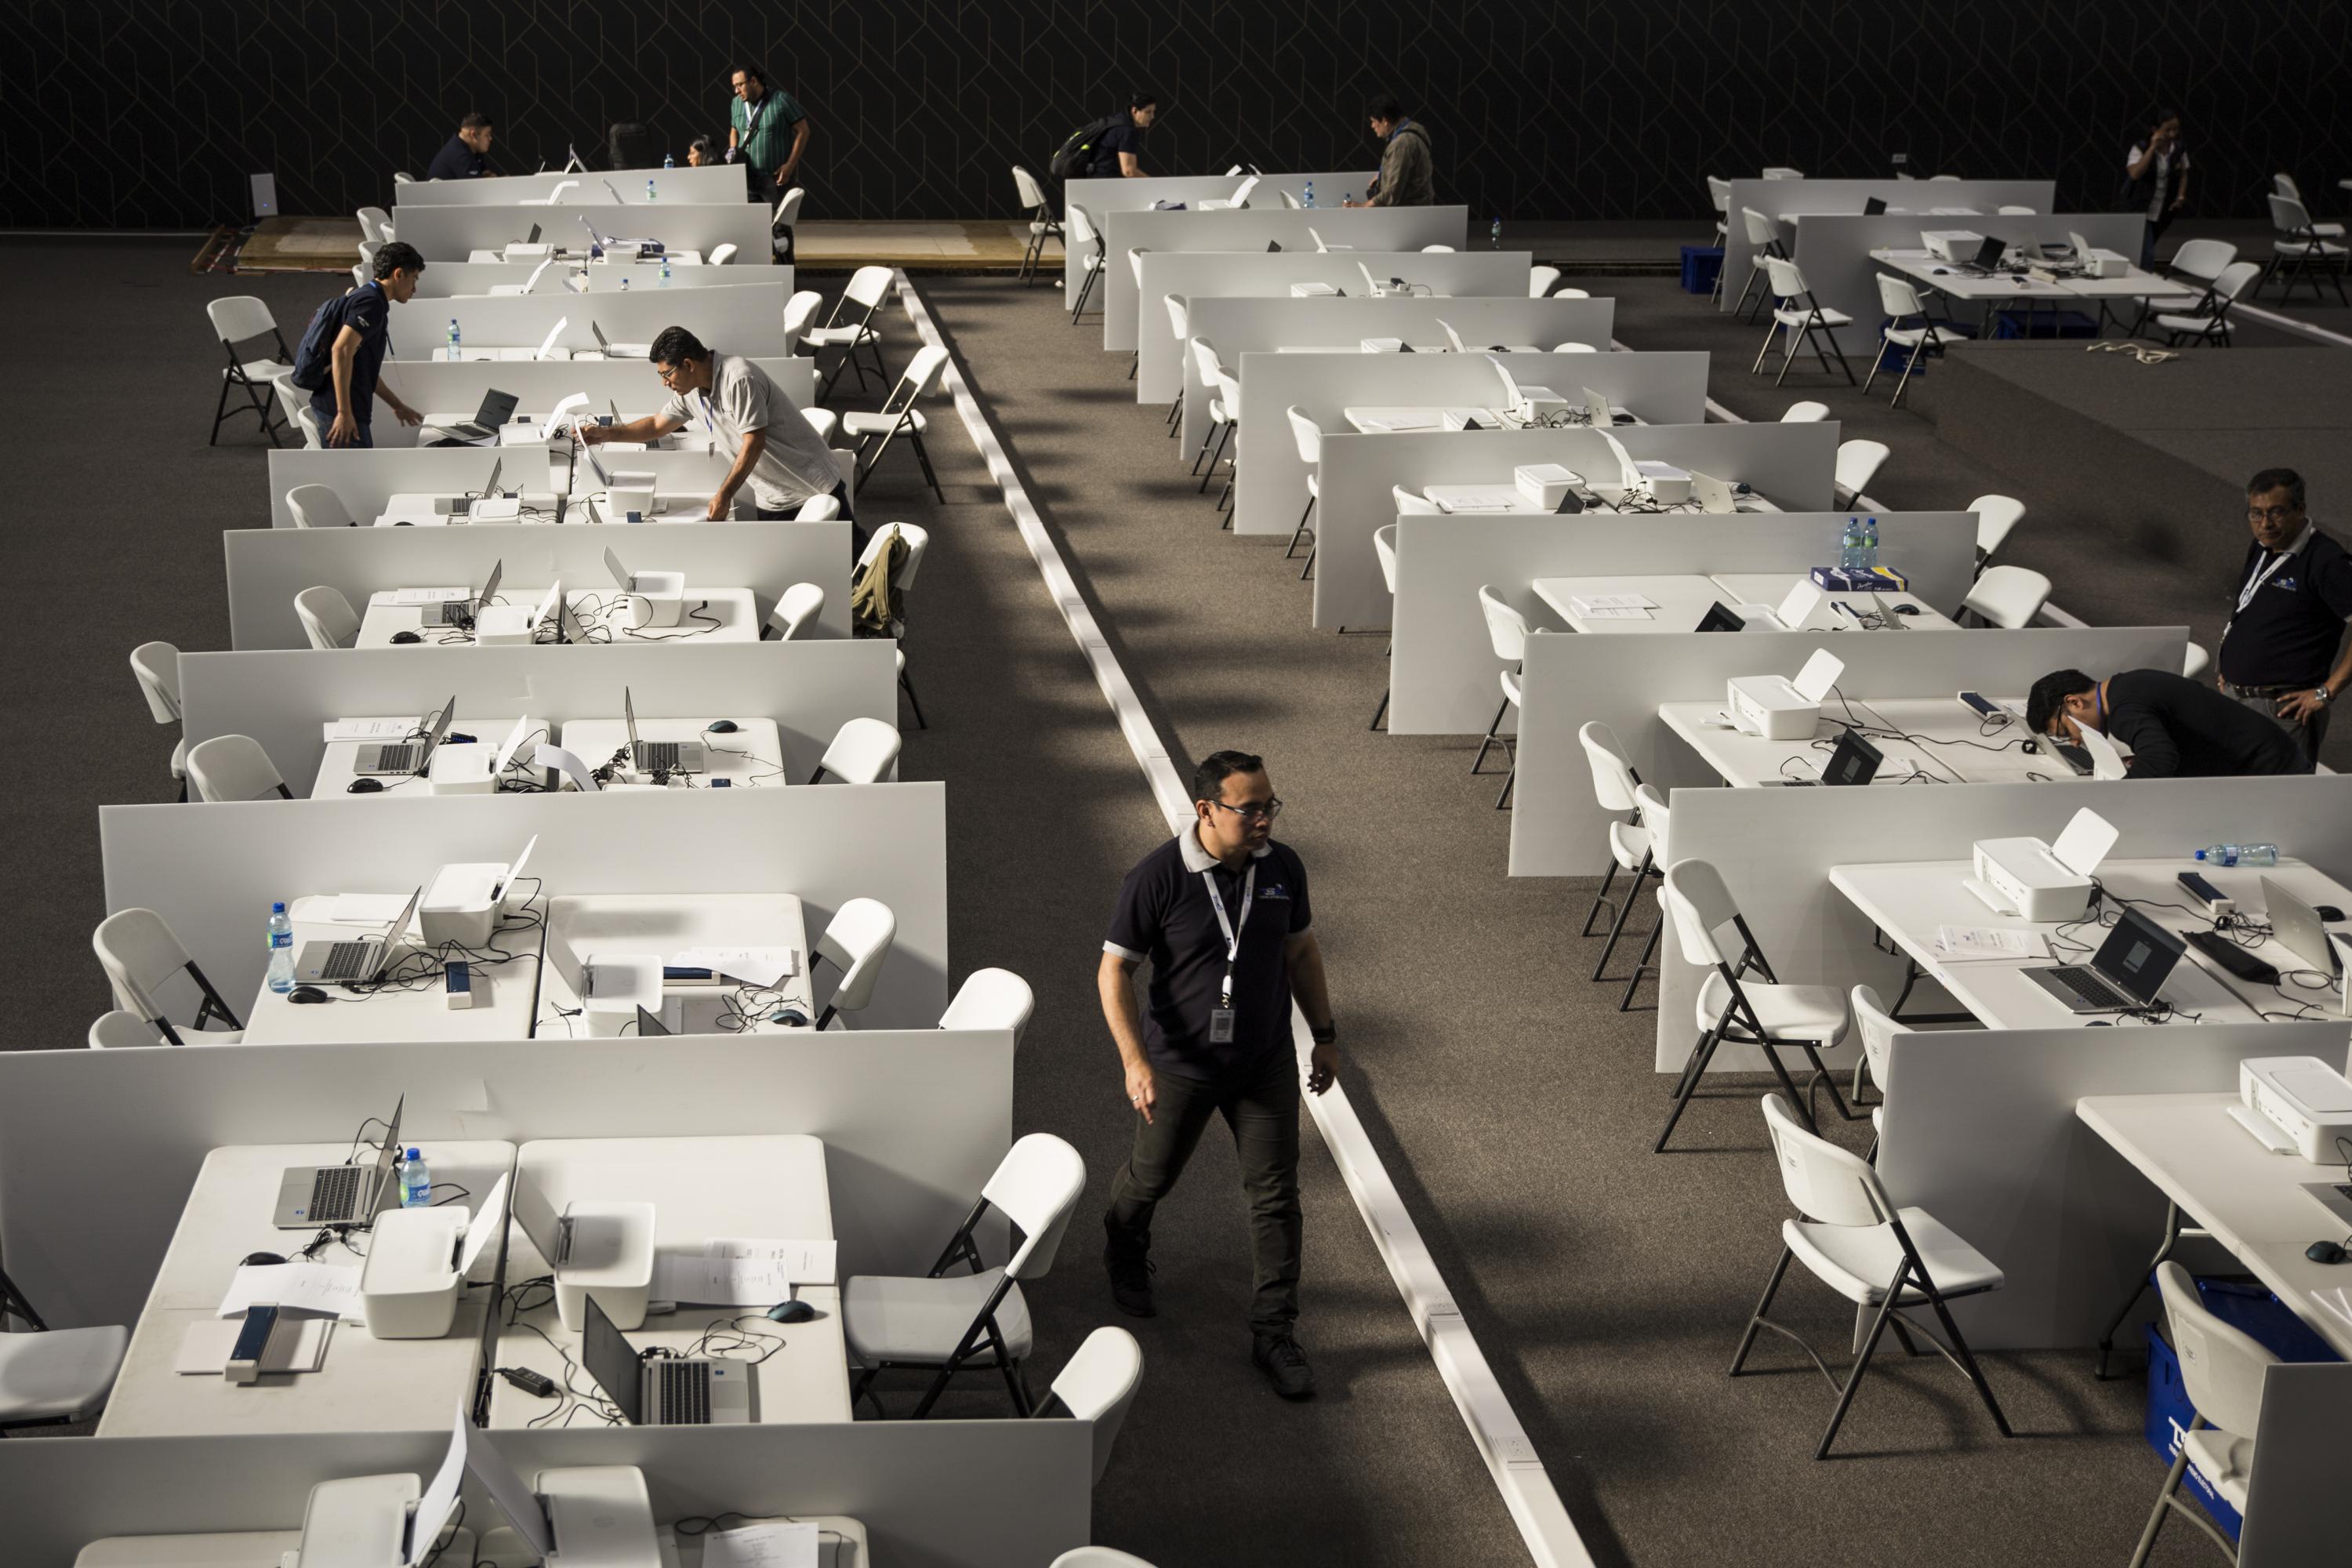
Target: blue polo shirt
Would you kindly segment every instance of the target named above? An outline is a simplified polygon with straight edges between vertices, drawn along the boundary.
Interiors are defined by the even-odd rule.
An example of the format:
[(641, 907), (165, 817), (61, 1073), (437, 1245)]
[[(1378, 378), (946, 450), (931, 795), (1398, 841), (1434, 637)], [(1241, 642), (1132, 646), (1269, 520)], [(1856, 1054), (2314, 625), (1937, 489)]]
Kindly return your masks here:
[[(381, 366), (388, 349), (388, 323), (391, 303), (379, 282), (370, 281), (322, 304), (312, 328), (322, 332), (320, 341), (330, 355), (343, 326), (351, 327), (361, 334), (361, 342), (352, 364), (351, 381), (352, 415), (363, 432), (370, 426)], [(320, 385), (310, 389), (312, 408), (320, 419), (322, 432), (335, 419), (337, 407), (331, 365), (323, 374)]]
[(428, 166), (426, 178), (430, 180), (478, 177), (486, 174), (488, 166), (486, 154), (476, 152), (466, 144), (460, 136), (453, 134), (449, 141), (435, 156)]

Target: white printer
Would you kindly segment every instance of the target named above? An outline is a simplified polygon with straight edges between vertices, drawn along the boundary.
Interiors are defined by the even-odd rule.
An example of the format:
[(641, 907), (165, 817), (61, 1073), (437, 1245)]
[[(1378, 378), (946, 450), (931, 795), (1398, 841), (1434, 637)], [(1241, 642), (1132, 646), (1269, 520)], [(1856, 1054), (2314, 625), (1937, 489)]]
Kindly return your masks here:
[(2054, 844), (2023, 837), (1979, 840), (1974, 846), (1972, 875), (1963, 884), (1993, 911), (2042, 923), (2078, 920), (2088, 907), (2094, 873), (2119, 836), (2119, 831), (2087, 807), (2078, 811)]
[(1818, 721), (1821, 700), (1831, 690), (1844, 669), (1843, 661), (1824, 648), (1816, 649), (1794, 679), (1780, 676), (1732, 677), (1727, 683), (1727, 706), (1735, 726), (1768, 740), (1800, 740), (1811, 738)]
[(1954, 231), (1922, 231), (1922, 243), (1930, 254), (1946, 262), (1963, 262), (1972, 260), (1982, 247), (1984, 237), (1975, 231), (1958, 230)]
[[(2352, 1080), (2316, 1057), (2244, 1058), (2240, 1063), (2240, 1095), (2246, 1115), (2232, 1114), (2265, 1142), (2284, 1152), (2289, 1148), (2311, 1163), (2335, 1165), (2342, 1163), (2335, 1144), (2338, 1136), (2352, 1136)], [(2275, 1131), (2269, 1134), (2253, 1118)]]

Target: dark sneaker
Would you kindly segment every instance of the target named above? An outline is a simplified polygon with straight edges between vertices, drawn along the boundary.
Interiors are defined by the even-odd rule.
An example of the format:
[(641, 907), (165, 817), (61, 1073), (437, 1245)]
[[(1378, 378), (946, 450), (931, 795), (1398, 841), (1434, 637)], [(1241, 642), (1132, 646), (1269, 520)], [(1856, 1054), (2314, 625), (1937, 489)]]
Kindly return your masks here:
[(1124, 1314), (1147, 1319), (1157, 1315), (1150, 1276), (1157, 1270), (1142, 1250), (1122, 1247), (1115, 1242), (1106, 1247), (1105, 1263), (1115, 1304)]
[(1257, 1336), (1252, 1360), (1265, 1374), (1276, 1392), (1284, 1399), (1297, 1401), (1312, 1397), (1317, 1393), (1317, 1380), (1312, 1369), (1295, 1339), (1287, 1334)]

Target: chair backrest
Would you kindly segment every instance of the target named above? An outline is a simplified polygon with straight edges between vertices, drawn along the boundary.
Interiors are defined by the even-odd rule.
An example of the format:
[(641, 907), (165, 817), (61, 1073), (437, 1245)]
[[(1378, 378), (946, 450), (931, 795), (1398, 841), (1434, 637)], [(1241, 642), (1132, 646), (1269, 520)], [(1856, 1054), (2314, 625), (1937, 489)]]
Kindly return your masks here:
[(880, 549), (887, 538), (894, 529), (906, 544), (906, 557), (892, 576), (891, 586), (894, 596), (912, 587), (928, 546), (929, 531), (921, 526), (894, 521), (877, 530), (860, 556), (852, 574), (853, 582)]
[[(1074, 1548), (1057, 1556), (1046, 1568), (1154, 1568), (1154, 1564), (1141, 1558), (1114, 1548), (1089, 1544)], [(1285, 191), (1286, 200), (1296, 201)]]
[(1635, 790), (1640, 786), (1631, 761), (1610, 725), (1598, 721), (1589, 721), (1579, 727), (1578, 737), (1591, 773), (1596, 801), (1603, 810), (1615, 814), (1636, 809)]
[(265, 301), (254, 296), (229, 296), (207, 301), (206, 310), (216, 334), (224, 343), (233, 345), (276, 331), (276, 322)]
[(354, 287), (363, 287), (367, 280), (367, 263), (363, 261), (354, 265), (351, 270)]
[(1671, 814), (1665, 795), (1655, 786), (1645, 783), (1637, 787), (1634, 793), (1635, 804), (1641, 814), (1642, 824), (1651, 834), (1651, 854), (1654, 865), (1669, 864), (1669, 835)]
[(1228, 418), (1237, 426), (1242, 416), (1242, 389), (1236, 376), (1220, 363), (1215, 377), (1218, 399), (1223, 405)]
[(1787, 1198), (1801, 1214), (1819, 1224), (1870, 1228), (1894, 1217), (1895, 1210), (1873, 1168), (1857, 1155), (1808, 1131), (1780, 1094), (1763, 1096), (1763, 1110)]
[(316, 450), (325, 448), (324, 434), (318, 423), (314, 412), (307, 403), (298, 408), (294, 418), (303, 436), (306, 448)]
[(1028, 983), (1013, 972), (1000, 968), (982, 968), (969, 975), (941, 1016), (939, 1026), (943, 1030), (1011, 1028), (1018, 1043), (1034, 1011), (1034, 994)]
[(2213, 294), (2224, 306), (2236, 301), (2262, 272), (2260, 264), (2249, 260), (2233, 262), (2221, 272), (2212, 284)]
[(1188, 339), (1189, 310), (1185, 300), (1180, 295), (1163, 294), (1163, 305), (1168, 314), (1173, 335), (1181, 343)]
[(1688, 858), (1669, 866), (1664, 877), (1664, 897), (1685, 959), (1700, 965), (1729, 965), (1731, 959), (1716, 941), (1716, 930), (1734, 920), (1739, 911), (1716, 868), (1706, 860)]
[(334, 587), (322, 585), (307, 588), (296, 594), (294, 602), (297, 615), (314, 649), (340, 648), (352, 647), (360, 630), (361, 621), (343, 595)]
[(803, 581), (791, 585), (780, 596), (769, 618), (769, 624), (777, 629), (781, 640), (795, 640), (815, 624), (825, 602), (825, 591), (822, 585)]
[(1213, 391), (1216, 384), (1220, 365), (1218, 357), (1213, 346), (1203, 338), (1194, 336), (1188, 339), (1188, 348), (1192, 357), (1196, 370), (1202, 383)]
[(1127, 257), (1134, 280), (1139, 289), (1142, 282), (1142, 258), (1148, 247), (1130, 247), (1127, 253)]
[(1008, 1276), (1019, 1280), (1043, 1278), (1051, 1266), (1085, 1183), (1084, 1163), (1075, 1148), (1058, 1136), (1043, 1132), (1027, 1134), (1017, 1140), (982, 1189), (982, 1198), (1019, 1227), (1022, 1237), (1007, 1266)]
[(2236, 257), (2236, 246), (2224, 241), (2208, 238), (2197, 238), (2183, 242), (2172, 258), (2169, 270), (2210, 285)]
[(1399, 515), (1442, 515), (1442, 509), (1423, 493), (1408, 489), (1402, 484), (1392, 484), (1392, 500)]
[(1304, 210), (1304, 203), (1298, 195), (1286, 189), (1279, 189), (1277, 193), (1283, 208), (1286, 210)]
[(733, 242), (725, 242), (713, 248), (707, 259), (709, 265), (725, 265), (732, 262), (738, 252), (738, 247)]
[(1022, 165), (1013, 164), (1011, 172), (1015, 182), (1018, 199), (1024, 208), (1034, 212), (1049, 207), (1048, 200), (1040, 184), (1033, 174)]
[(2303, 203), (2298, 198), (2273, 194), (2267, 198), (2274, 229), (2292, 237), (2309, 237), (2313, 221)]
[(374, 258), (383, 247), (383, 242), (371, 239), (363, 239), (358, 243), (357, 249), (362, 261), (372, 271)]
[(118, 1005), (152, 1020), (163, 1016), (153, 997), (163, 984), (187, 966), (190, 957), (163, 918), (152, 910), (135, 908), (120, 910), (99, 924), (92, 936), (93, 948), (112, 987)]
[(805, 199), (805, 188), (795, 186), (786, 191), (780, 200), (772, 220), (772, 226), (789, 229), (795, 224)]
[(294, 384), (289, 374), (275, 377), (271, 384), (277, 397), (281, 413), (290, 426), (299, 426), (299, 416), (307, 412), (307, 397)]
[(1890, 448), (1882, 442), (1857, 438), (1843, 441), (1837, 450), (1835, 465), (1835, 483), (1839, 489), (1857, 499), (1862, 496), (1890, 452)]
[(874, 899), (856, 898), (846, 900), (830, 921), (817, 945), (817, 953), (835, 963), (842, 973), (830, 1005), (842, 1012), (856, 1012), (866, 1006), (895, 938), (895, 913), (885, 904)]
[(357, 216), (364, 237), (386, 243), (393, 237), (394, 227), (391, 216), (383, 207), (364, 206), (357, 210)]
[(1392, 598), (1396, 591), (1397, 578), (1397, 523), (1391, 522), (1377, 527), (1372, 536), (1376, 555), (1387, 590)]
[(1318, 424), (1300, 407), (1295, 405), (1288, 407), (1286, 412), (1294, 437), (1300, 461), (1311, 468), (1319, 463), (1319, 452), (1322, 431)]
[(281, 775), (257, 741), (239, 733), (209, 738), (188, 750), (185, 763), (188, 778), (198, 799), (205, 802), (245, 802), (277, 796), (285, 784)]
[(1924, 314), (1925, 310), (1916, 289), (1906, 280), (1882, 273), (1874, 277), (1883, 309), (1899, 323), (1903, 319)]
[(1078, 243), (1100, 245), (1100, 239), (1092, 219), (1084, 207), (1072, 204), (1068, 208), (1068, 227), (1071, 238)]
[(1717, 176), (1706, 176), (1712, 206), (1719, 213), (1727, 213), (1731, 189), (1729, 181)]
[(165, 1043), (153, 1025), (135, 1012), (117, 1008), (101, 1015), (91, 1026), (88, 1035), (88, 1046), (91, 1048), (132, 1048), (162, 1045)]
[(842, 510), (840, 501), (830, 492), (807, 498), (793, 513), (794, 520), (814, 521), (831, 521), (839, 517)]
[(1891, 1047), (1895, 1036), (1906, 1030), (1885, 1008), (1874, 988), (1858, 984), (1851, 989), (1848, 1000), (1860, 1034), (1863, 1051), (1872, 1078), (1883, 1097), (1887, 1094), (1890, 1081)]
[(871, 784), (882, 781), (898, 757), (902, 739), (896, 728), (883, 720), (861, 715), (845, 721), (822, 756), (821, 769), (847, 784)]
[(870, 311), (878, 308), (886, 298), (892, 284), (892, 273), (889, 268), (878, 266), (863, 266), (855, 271), (844, 292), (844, 302), (856, 304)]
[[(908, 405), (933, 388), (950, 358), (949, 349), (941, 345), (927, 344), (917, 351), (910, 360), (893, 395), (892, 402), (901, 408)], [(905, 404), (896, 404), (897, 391), (904, 390), (908, 394)]]
[(1988, 557), (1997, 550), (2025, 514), (2025, 504), (2016, 499), (1998, 494), (1987, 494), (1975, 499), (1967, 509), (1978, 517), (1976, 544), (1980, 558)]
[(1769, 217), (1754, 208), (1742, 208), (1741, 213), (1742, 220), (1748, 242), (1759, 248), (1778, 244), (1779, 236), (1777, 226)]
[(1550, 291), (1549, 297), (1556, 300), (1588, 299), (1591, 297), (1589, 290), (1578, 288), (1559, 288)]
[(1106, 1469), (1118, 1435), (1140, 1381), (1142, 1363), (1139, 1345), (1130, 1332), (1114, 1325), (1095, 1329), (1052, 1382), (1051, 1394), (1075, 1418), (1094, 1421), (1093, 1477), (1098, 1483)]
[(1545, 265), (1530, 268), (1528, 292), (1530, 298), (1541, 299), (1549, 295), (1562, 275), (1559, 267)]
[(295, 487), (288, 492), (287, 501), (297, 526), (304, 528), (348, 527), (356, 525), (337, 491), (324, 484), (312, 483)]
[(2182, 673), (2184, 677), (2193, 680), (2204, 676), (2211, 667), (2210, 652), (2201, 644), (2192, 641), (2186, 644)]
[(1992, 626), (2005, 629), (2017, 629), (2029, 625), (2053, 591), (2050, 578), (2038, 572), (2014, 565), (1990, 566), (1977, 580), (1963, 601), (1963, 608), (1976, 613)]
[(139, 645), (130, 654), (130, 664), (156, 723), (168, 724), (178, 722), (181, 717), (178, 668), (179, 649), (170, 643), (158, 640)]
[(1801, 271), (1793, 262), (1775, 257), (1767, 257), (1762, 258), (1773, 296), (1783, 300), (1804, 300), (1810, 303), (1810, 293)]
[(1422, 253), (1453, 253), (1457, 248), (1449, 245), (1438, 244), (1430, 244), (1421, 247)]
[(2273, 190), (2275, 194), (2298, 200), (2302, 199), (2299, 184), (2292, 174), (2281, 172), (2273, 176)]
[(395, 185), (414, 184), (417, 182), (413, 175), (404, 172), (394, 172), (393, 178)]
[(1823, 421), (1830, 412), (1827, 404), (1811, 400), (1802, 400), (1791, 405), (1781, 416), (1780, 423), (1807, 423)]
[(2257, 1429), (2264, 1371), (2281, 1359), (2260, 1342), (2206, 1310), (2193, 1277), (2177, 1262), (2167, 1261), (2157, 1268), (2158, 1283), (2166, 1313), (2168, 1330), (2179, 1361), (2183, 1388), (2194, 1409), (2212, 1426), (2236, 1436), (2252, 1437)]
[(1477, 593), (1495, 656), (1516, 668), (1525, 656), (1525, 647), (1530, 629), (1526, 617), (1498, 596), (1491, 585), (1482, 585)]
[(1997, 210), (1997, 216), (2036, 216), (2036, 209), (2030, 205), (2000, 205)]
[(797, 354), (803, 335), (814, 322), (823, 304), (823, 296), (815, 290), (801, 290), (793, 293), (788, 300), (782, 314), (786, 354)]

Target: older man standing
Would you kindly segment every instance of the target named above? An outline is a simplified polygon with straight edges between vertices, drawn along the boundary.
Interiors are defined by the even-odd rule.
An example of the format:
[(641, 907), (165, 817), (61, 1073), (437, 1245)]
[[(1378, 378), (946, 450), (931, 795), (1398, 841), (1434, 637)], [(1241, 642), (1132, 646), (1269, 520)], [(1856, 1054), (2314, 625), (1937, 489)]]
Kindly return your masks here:
[(2262, 469), (2247, 485), (2247, 519), (2252, 535), (2234, 591), (2234, 606), (2218, 653), (2219, 682), (2224, 693), (2279, 723), (2298, 743), (2307, 763), (2315, 763), (2334, 701), (2352, 682), (2352, 649), (2344, 634), (2352, 616), (2352, 554), (2307, 519), (2305, 479), (2293, 468)]

